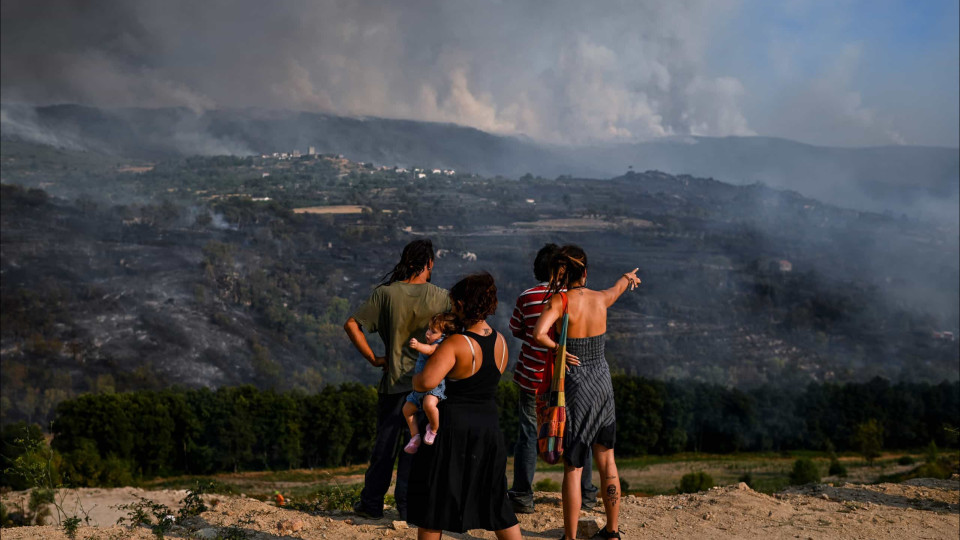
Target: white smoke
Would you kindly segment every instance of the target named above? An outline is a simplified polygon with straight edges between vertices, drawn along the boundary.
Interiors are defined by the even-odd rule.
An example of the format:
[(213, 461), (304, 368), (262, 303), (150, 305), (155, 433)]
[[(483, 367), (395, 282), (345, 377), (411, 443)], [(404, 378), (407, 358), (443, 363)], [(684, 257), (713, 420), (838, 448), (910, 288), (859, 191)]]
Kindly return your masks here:
[(574, 143), (616, 140), (641, 140), (676, 134), (740, 135), (753, 133), (737, 105), (743, 94), (742, 84), (732, 75), (710, 76), (703, 69), (710, 25), (730, 11), (733, 1), (696, 0), (681, 2), (614, 2), (601, 8), (570, 0), (547, 5), (531, 2), (495, 4), (434, 0), (411, 5), (386, 2), (290, 2), (265, 4), (251, 0), (238, 2), (96, 2), (86, 9), (68, 2), (60, 7), (71, 17), (49, 18), (50, 6), (5, 1), (4, 43), (3, 52), (3, 99), (36, 103), (75, 102), (100, 106), (183, 106), (198, 111), (214, 107), (268, 107), (452, 122), (502, 134), (520, 134), (551, 142)]

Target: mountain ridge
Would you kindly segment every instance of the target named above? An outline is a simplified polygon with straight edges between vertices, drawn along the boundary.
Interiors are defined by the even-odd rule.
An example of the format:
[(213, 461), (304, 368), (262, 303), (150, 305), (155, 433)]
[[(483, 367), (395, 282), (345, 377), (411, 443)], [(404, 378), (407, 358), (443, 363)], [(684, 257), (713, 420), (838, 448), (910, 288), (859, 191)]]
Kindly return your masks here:
[(305, 154), (311, 145), (320, 153), (342, 154), (353, 160), (389, 166), (457, 169), (488, 176), (519, 177), (526, 174), (548, 177), (566, 175), (584, 178), (608, 178), (632, 170), (658, 170), (670, 173), (716, 178), (732, 184), (764, 183), (774, 187), (793, 190), (824, 202), (863, 210), (884, 211), (960, 224), (960, 149), (923, 146), (839, 147), (819, 146), (777, 137), (721, 137), (679, 136), (668, 140), (576, 146), (548, 145), (518, 136), (499, 135), (450, 123), (266, 109), (222, 109), (199, 112), (184, 108), (144, 109), (106, 109), (76, 105), (36, 107), (0, 104), (2, 136), (152, 160), (194, 155), (250, 155), (297, 150)]

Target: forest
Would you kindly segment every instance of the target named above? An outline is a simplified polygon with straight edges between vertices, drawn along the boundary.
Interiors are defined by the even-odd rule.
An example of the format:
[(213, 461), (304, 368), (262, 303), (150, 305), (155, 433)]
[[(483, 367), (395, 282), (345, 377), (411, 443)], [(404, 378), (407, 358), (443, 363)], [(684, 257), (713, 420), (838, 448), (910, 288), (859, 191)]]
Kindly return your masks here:
[[(372, 387), (347, 382), (315, 393), (264, 391), (251, 386), (88, 394), (59, 403), (52, 424), (52, 461), (63, 483), (78, 486), (120, 486), (159, 476), (342, 466), (367, 462), (374, 439), (376, 394)], [(957, 412), (960, 408), (960, 383), (894, 383), (878, 378), (864, 383), (814, 384), (791, 391), (767, 385), (744, 391), (696, 381), (659, 381), (617, 374), (613, 379), (617, 411), (617, 454), (623, 457), (684, 452), (711, 453), (806, 450), (859, 451), (864, 430), (879, 430), (878, 439), (886, 449), (918, 449), (933, 443), (942, 448), (957, 447)], [(3, 470), (24, 452), (23, 439), (43, 440), (39, 426), (19, 422), (4, 426), (2, 436)], [(503, 380), (497, 398), (501, 428), (511, 449), (517, 433), (517, 385)], [(4, 472), (2, 484), (22, 489), (22, 479)], [(40, 454), (26, 459), (45, 459)]]

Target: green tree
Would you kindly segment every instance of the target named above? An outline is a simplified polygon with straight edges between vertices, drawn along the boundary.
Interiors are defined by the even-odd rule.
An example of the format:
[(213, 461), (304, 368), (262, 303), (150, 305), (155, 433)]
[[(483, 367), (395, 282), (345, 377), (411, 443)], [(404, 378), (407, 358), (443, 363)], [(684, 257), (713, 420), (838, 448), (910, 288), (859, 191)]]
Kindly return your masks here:
[(339, 393), (332, 387), (327, 387), (322, 392), (305, 398), (303, 424), (305, 456), (306, 465), (313, 467), (326, 467), (342, 465), (345, 461), (344, 457), (354, 430), (347, 409)]
[(879, 421), (875, 419), (871, 419), (866, 422), (860, 424), (856, 427), (853, 442), (858, 451), (866, 460), (871, 467), (875, 459), (880, 456), (883, 445), (883, 428)]
[(643, 455), (652, 451), (656, 446), (663, 426), (662, 413), (664, 405), (662, 397), (656, 386), (642, 378), (617, 375), (612, 380), (618, 411), (617, 419), (618, 429), (618, 447), (625, 455)]
[(281, 366), (270, 357), (269, 349), (257, 343), (252, 344), (252, 365), (256, 379), (263, 388), (274, 388), (279, 382), (281, 370)]

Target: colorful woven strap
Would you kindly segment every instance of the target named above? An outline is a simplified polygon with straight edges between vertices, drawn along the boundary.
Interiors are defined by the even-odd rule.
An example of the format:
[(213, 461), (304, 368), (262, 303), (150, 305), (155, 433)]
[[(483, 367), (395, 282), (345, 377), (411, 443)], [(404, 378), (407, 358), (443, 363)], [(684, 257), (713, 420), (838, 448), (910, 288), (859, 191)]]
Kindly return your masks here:
[(551, 392), (559, 392), (555, 406), (565, 406), (565, 401), (563, 393), (564, 387), (563, 383), (565, 376), (566, 346), (569, 318), (567, 301), (567, 297), (564, 292), (560, 292), (563, 306), (563, 312), (561, 324), (561, 331), (558, 340), (558, 349), (555, 358), (551, 388)]

